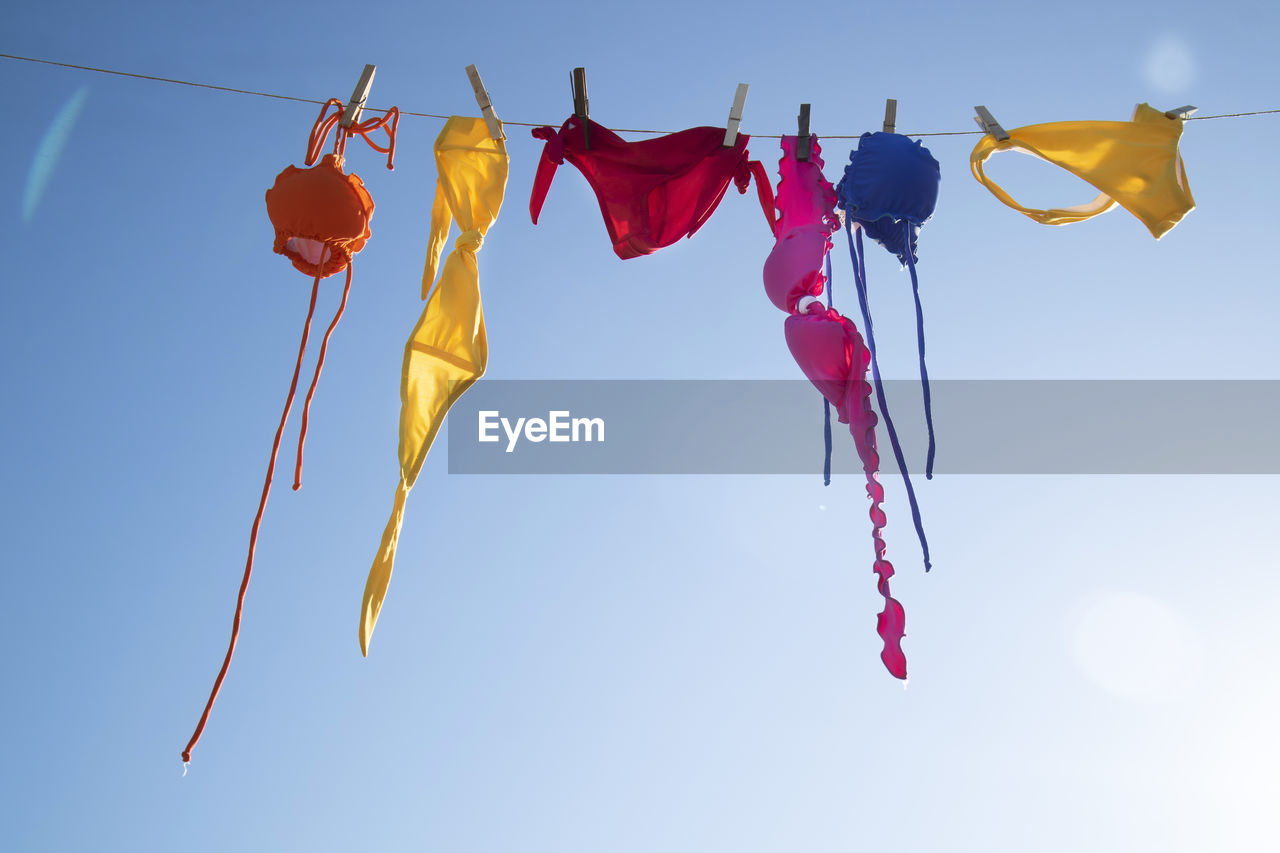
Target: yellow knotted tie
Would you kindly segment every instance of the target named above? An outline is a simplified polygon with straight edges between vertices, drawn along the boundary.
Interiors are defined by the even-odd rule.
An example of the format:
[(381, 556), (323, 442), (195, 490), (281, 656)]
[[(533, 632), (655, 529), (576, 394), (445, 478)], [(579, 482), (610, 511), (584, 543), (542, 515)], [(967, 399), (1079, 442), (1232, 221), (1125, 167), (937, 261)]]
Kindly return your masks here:
[(455, 249), (469, 252), (473, 254), (477, 252), (483, 244), (484, 235), (479, 230), (469, 230), (463, 232), (455, 241)]
[[(438, 176), (421, 295), (428, 301), (405, 347), (401, 386), (402, 404), (399, 435), (400, 474), (392, 510), (364, 590), (359, 630), (362, 653), (366, 654), (390, 581), (407, 498), (434, 439), (450, 407), (484, 373), (487, 362), (487, 343), (479, 287), (476, 255), (501, 208), (508, 171), (508, 157), (503, 141), (491, 139), (484, 119), (451, 116), (434, 144)], [(462, 230), (440, 272), (439, 282), (431, 289), (451, 224), (455, 219)]]

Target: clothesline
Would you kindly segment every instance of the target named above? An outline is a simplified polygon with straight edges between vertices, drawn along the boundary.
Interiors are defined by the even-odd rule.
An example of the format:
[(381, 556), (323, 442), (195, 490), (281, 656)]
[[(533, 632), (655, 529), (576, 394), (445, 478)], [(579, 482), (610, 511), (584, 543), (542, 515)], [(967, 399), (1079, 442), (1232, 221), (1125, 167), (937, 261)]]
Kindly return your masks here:
[[(237, 94), (319, 105), (326, 104), (325, 100), (314, 99), (217, 85), (157, 76), (1, 53), (0, 58), (67, 68), (110, 75), (172, 84)], [(1235, 113), (1188, 117), (1185, 121), (1193, 121), (1253, 116), (1280, 113), (1280, 108)], [(913, 132), (901, 134), (912, 137), (937, 137), (946, 136), (983, 135), (984, 131)], [(670, 134), (678, 131), (666, 130), (619, 128), (610, 128), (613, 132), (622, 133), (657, 134)], [(561, 122), (525, 122), (502, 119), (504, 125), (529, 127), (558, 126)], [(447, 120), (450, 115), (405, 110), (401, 110), (400, 115)], [(823, 139), (858, 139), (862, 134), (823, 134)], [(782, 138), (783, 134), (749, 134), (756, 138)], [(386, 108), (366, 107), (365, 111), (386, 113)]]

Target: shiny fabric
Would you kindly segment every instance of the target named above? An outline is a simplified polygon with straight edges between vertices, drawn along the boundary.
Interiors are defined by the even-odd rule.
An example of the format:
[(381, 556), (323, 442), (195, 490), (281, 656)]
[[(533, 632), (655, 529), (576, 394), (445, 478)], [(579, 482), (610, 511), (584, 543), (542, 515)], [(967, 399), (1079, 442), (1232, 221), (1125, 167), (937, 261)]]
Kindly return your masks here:
[[(488, 350), (479, 287), (476, 255), (503, 202), (508, 172), (508, 155), (503, 141), (491, 139), (484, 119), (451, 116), (434, 144), (438, 177), (421, 292), (427, 303), (405, 347), (401, 385), (402, 406), (399, 429), (399, 477), (391, 514), (367, 580), (362, 603), (359, 631), (361, 650), (366, 655), (391, 576), (408, 493), (416, 481), (432, 443), (450, 407), (485, 372)], [(436, 288), (431, 289), (453, 220), (461, 231), (444, 263)]]
[(776, 307), (787, 313), (795, 313), (799, 300), (806, 296), (818, 297), (824, 292), (825, 278), (822, 271), (823, 259), (831, 247), (830, 235), (840, 226), (834, 212), (836, 197), (831, 184), (822, 175), (821, 145), (812, 137), (812, 156), (803, 162), (795, 156), (796, 136), (782, 139), (783, 156), (779, 163), (780, 179), (775, 193), (778, 212), (774, 230), (776, 243), (764, 265), (764, 282), (767, 295)]
[(906, 661), (900, 645), (906, 628), (903, 607), (892, 597), (889, 582), (895, 570), (885, 556), (886, 546), (881, 533), (887, 519), (881, 507), (885, 491), (878, 478), (879, 462), (875, 432), (877, 417), (870, 404), (871, 387), (865, 379), (872, 357), (853, 323), (817, 299), (828, 283), (821, 267), (831, 248), (830, 235), (840, 226), (834, 210), (835, 190), (822, 174), (821, 148), (816, 137), (811, 137), (810, 156), (803, 162), (796, 157), (796, 136), (783, 137), (774, 246), (763, 268), (764, 287), (772, 303), (789, 314), (783, 326), (788, 347), (803, 372), (837, 411), (839, 421), (848, 425), (867, 479), (874, 557), (873, 568), (885, 605), (878, 617), (878, 631), (883, 643), (881, 658), (891, 675), (906, 679)]
[[(1074, 121), (1040, 124), (1009, 130), (1010, 140), (998, 141), (991, 135), (984, 135), (971, 152), (971, 169), (976, 179), (990, 190), (1002, 203), (1045, 225), (1062, 225), (1082, 221), (1111, 210), (1118, 204), (1138, 218), (1158, 240), (1195, 207), (1178, 148), (1184, 120), (1169, 118), (1146, 103), (1138, 105), (1130, 122)], [(1016, 149), (1066, 169), (1101, 191), (1092, 202), (1068, 208), (1035, 209), (1023, 206), (984, 173), (983, 166), (993, 153)]]
[(587, 118), (590, 146), (586, 145), (580, 120), (573, 115), (557, 130), (551, 127), (534, 128), (531, 135), (545, 142), (530, 200), (530, 216), (535, 225), (558, 166), (566, 160), (580, 170), (595, 192), (614, 251), (622, 260), (647, 255), (696, 233), (717, 208), (731, 181), (745, 194), (754, 173), (762, 207), (772, 223), (773, 201), (767, 177), (760, 162), (748, 160), (748, 135), (739, 133), (733, 147), (724, 147), (725, 128), (699, 127), (633, 143), (624, 140), (606, 128)]

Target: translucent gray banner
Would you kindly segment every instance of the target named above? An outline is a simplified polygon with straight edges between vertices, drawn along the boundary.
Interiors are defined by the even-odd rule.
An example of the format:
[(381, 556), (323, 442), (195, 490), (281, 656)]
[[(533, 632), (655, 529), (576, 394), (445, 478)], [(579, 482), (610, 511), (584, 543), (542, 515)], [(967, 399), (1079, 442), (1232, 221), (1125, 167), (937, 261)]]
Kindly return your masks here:
[[(808, 381), (668, 380), (484, 380), (472, 387), (452, 409), (446, 428), (449, 472), (461, 474), (810, 474), (821, 470), (824, 450), (822, 397)], [(1280, 381), (965, 381), (934, 381), (931, 388), (937, 445), (936, 474), (1280, 474), (1276, 425), (1280, 420)], [(888, 403), (910, 472), (923, 471), (927, 444), (920, 385), (912, 381), (885, 382)], [(833, 471), (848, 474), (861, 471), (851, 434), (832, 412)], [(898, 472), (882, 418), (877, 434), (884, 473)]]

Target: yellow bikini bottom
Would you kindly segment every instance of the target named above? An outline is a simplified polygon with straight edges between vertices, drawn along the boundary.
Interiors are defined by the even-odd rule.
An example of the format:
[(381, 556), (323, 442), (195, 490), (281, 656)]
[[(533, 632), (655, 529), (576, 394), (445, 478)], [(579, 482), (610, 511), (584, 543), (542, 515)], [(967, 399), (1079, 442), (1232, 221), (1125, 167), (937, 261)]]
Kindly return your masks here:
[[(983, 136), (970, 155), (973, 175), (1003, 203), (1042, 224), (1061, 225), (1082, 221), (1108, 211), (1118, 204), (1140, 219), (1157, 239), (1175, 226), (1195, 205), (1185, 175), (1178, 147), (1184, 120), (1170, 117), (1144, 103), (1137, 106), (1131, 122), (1075, 121), (1040, 124), (1009, 130), (1009, 140), (998, 141), (991, 133)], [(1021, 205), (985, 174), (982, 166), (993, 153), (1017, 149), (1064, 168), (1097, 188), (1102, 193), (1089, 203), (1067, 208), (1035, 209)]]

